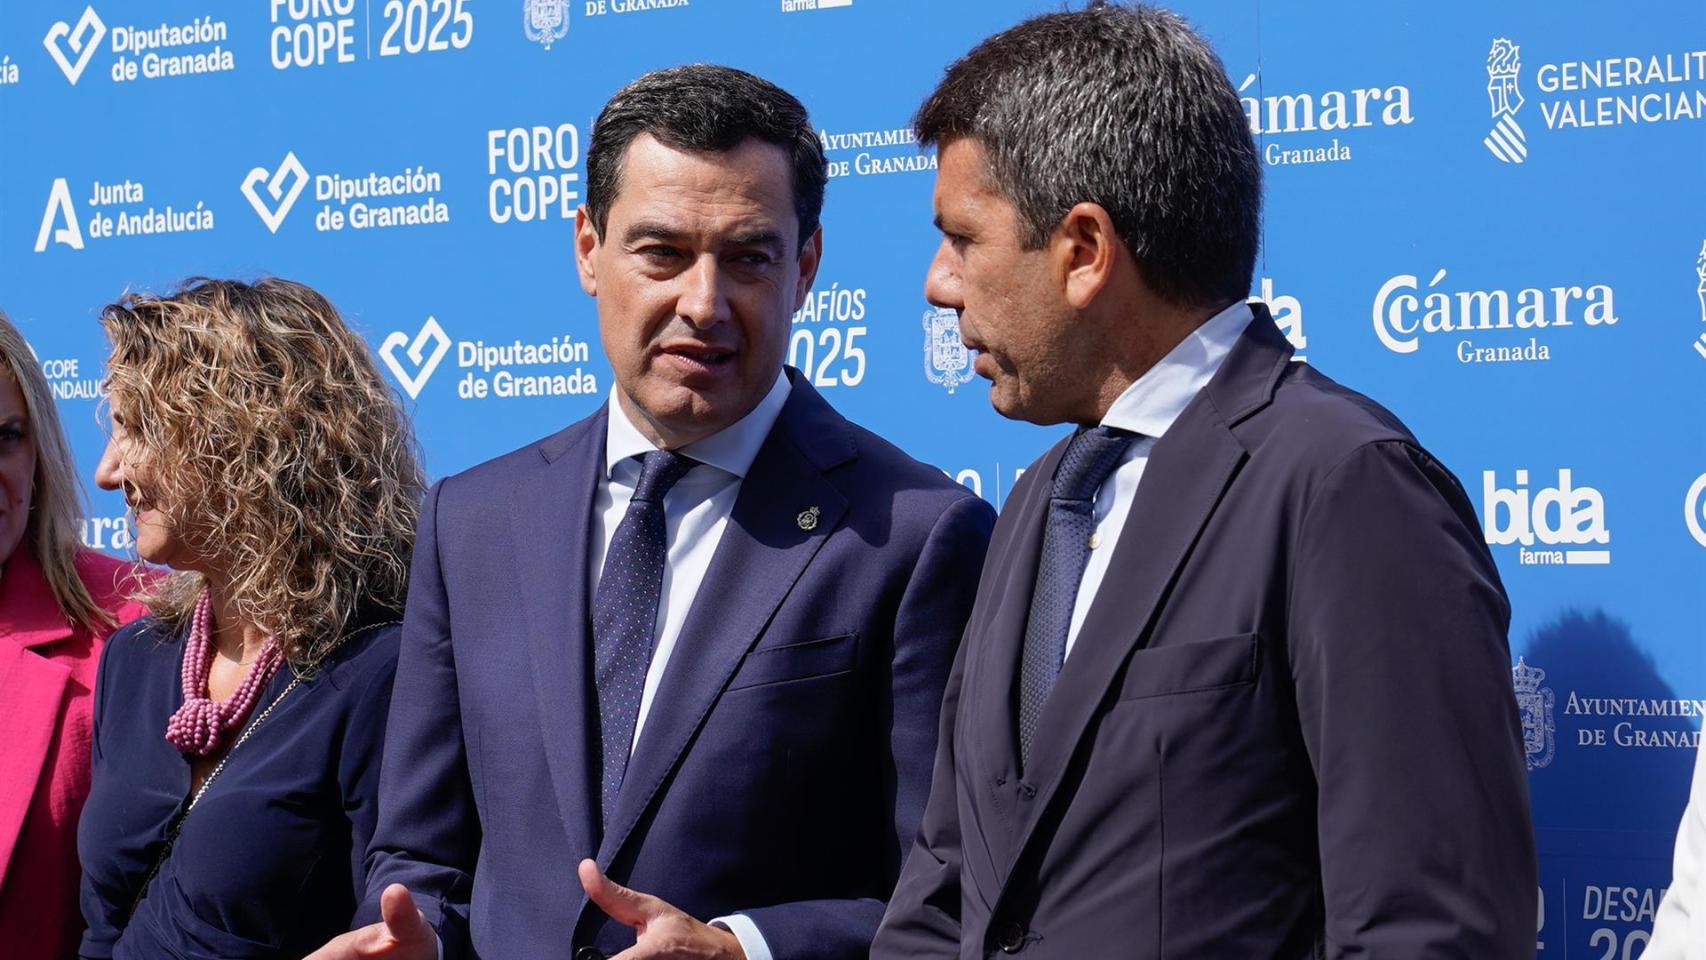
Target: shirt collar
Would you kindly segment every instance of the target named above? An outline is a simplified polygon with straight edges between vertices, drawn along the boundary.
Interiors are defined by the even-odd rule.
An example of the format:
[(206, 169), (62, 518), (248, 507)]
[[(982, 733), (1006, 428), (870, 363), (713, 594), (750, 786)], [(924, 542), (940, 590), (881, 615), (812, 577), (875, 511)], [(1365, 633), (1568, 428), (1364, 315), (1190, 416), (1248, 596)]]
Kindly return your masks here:
[[(680, 448), (677, 452), (740, 478), (745, 477), (792, 391), (785, 372), (779, 371), (775, 384), (751, 411), (737, 422), (710, 436)], [(624, 460), (659, 449), (634, 426), (617, 397), (618, 386), (613, 386), (608, 403), (609, 414), (606, 442), (606, 478), (613, 476), (616, 466)]]
[(1190, 333), (1162, 359), (1126, 388), (1113, 403), (1101, 421), (1102, 425), (1119, 428), (1156, 439), (1162, 437), (1189, 403), (1212, 378), (1254, 316), (1247, 302), (1239, 301), (1213, 316)]

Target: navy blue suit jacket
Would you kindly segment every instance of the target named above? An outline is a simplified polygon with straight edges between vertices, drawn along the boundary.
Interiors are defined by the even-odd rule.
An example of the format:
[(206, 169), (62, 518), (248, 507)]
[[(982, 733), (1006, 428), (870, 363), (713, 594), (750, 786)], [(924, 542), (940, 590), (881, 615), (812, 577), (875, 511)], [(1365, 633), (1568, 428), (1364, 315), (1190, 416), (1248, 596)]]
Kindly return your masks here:
[[(357, 922), (375, 920), (378, 893), (390, 882), (404, 882), (442, 939), (447, 959), (566, 957), (589, 947), (611, 954), (634, 943), (634, 933), (587, 902), (575, 875), (578, 860), (593, 856), (614, 880), (664, 899), (702, 920), (739, 911), (754, 920), (777, 957), (791, 960), (864, 957), (919, 821), (928, 791), (942, 693), (995, 517), (987, 503), (837, 414), (794, 370), (792, 393), (745, 479), (636, 746), (611, 823), (597, 836), (587, 565), (593, 493), (604, 462), (606, 412), (602, 410), (556, 435), (438, 483), (423, 508), (381, 781), (380, 819), (369, 853), (369, 894)], [(815, 507), (815, 526), (799, 518)]]
[(1028, 470), (1005, 504), (946, 698), (935, 786), (920, 834), (871, 955), (882, 960), (985, 957), (1001, 951), (1039, 960), (1202, 958), (1507, 960), (1534, 955), (1538, 889), (1520, 723), (1511, 684), (1507, 601), (1469, 499), (1455, 478), (1388, 411), (1291, 358), (1291, 348), (1261, 308), (1213, 379), (1156, 443), (1106, 573), (1020, 767), (1015, 740), (1014, 685), (1060, 443)]

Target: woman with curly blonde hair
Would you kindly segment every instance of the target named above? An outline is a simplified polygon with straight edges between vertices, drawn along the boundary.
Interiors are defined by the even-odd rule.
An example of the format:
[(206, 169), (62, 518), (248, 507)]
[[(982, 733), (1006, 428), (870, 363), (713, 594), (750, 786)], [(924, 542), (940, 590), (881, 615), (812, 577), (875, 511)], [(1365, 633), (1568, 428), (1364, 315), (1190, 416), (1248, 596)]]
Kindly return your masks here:
[(96, 476), (101, 487), (123, 491), (133, 516), (140, 557), (173, 570), (145, 597), (153, 614), (114, 634), (103, 657), (95, 694), (93, 787), (78, 835), (83, 864), (84, 957), (297, 958), (347, 926), (363, 886), (365, 845), (373, 829), (378, 772), (422, 477), (398, 398), (383, 382), (366, 346), (319, 293), (293, 282), (194, 279), (167, 296), (129, 294), (101, 314), (112, 348), (107, 375), (113, 434)]
[(82, 517), (76, 467), (58, 421), (53, 393), (30, 348), (14, 326), (0, 312), (0, 726), (8, 735), (0, 740), (0, 944), (6, 956), (20, 960), (62, 960), (73, 953), (83, 926), (78, 910), (77, 821), (89, 790), (92, 687), (100, 648), (114, 627), (145, 612), (125, 595), (137, 585), (133, 566), (81, 547), (78, 533)]

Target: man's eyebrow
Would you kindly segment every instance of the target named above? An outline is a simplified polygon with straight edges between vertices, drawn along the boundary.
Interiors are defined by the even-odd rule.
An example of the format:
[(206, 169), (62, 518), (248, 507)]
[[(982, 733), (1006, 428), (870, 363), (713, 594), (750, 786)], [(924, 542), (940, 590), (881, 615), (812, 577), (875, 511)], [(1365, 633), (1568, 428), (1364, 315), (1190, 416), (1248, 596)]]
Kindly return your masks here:
[(626, 227), (621, 240), (626, 244), (647, 239), (667, 241), (678, 241), (684, 236), (681, 232), (664, 223), (657, 221), (638, 221)]
[(783, 238), (779, 232), (772, 230), (756, 230), (750, 232), (737, 234), (729, 239), (729, 245), (742, 247), (759, 246), (779, 248), (783, 246)]
[[(687, 237), (686, 233), (663, 222), (641, 220), (630, 225), (623, 231), (622, 242), (627, 245), (644, 240), (654, 240), (672, 243), (683, 242)], [(747, 232), (735, 234), (726, 241), (729, 246), (782, 248), (785, 240), (778, 231), (761, 228)]]

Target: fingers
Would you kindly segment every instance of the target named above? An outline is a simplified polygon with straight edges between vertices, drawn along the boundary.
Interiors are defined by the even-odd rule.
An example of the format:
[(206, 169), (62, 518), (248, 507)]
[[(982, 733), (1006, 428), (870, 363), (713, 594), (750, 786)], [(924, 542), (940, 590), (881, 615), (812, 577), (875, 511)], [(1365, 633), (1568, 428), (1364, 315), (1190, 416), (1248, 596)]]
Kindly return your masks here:
[(308, 956), (303, 960), (363, 960), (384, 955), (378, 952), (382, 943), (391, 941), (383, 924), (373, 924), (338, 936)]
[(659, 913), (662, 903), (654, 897), (631, 890), (610, 880), (592, 859), (583, 859), (578, 866), (579, 879), (589, 899), (612, 919), (627, 926), (639, 928)]
[(380, 903), (381, 919), (386, 929), (399, 940), (407, 939), (412, 935), (418, 936), (418, 928), (426, 926), (424, 919), (414, 904), (412, 896), (403, 884), (393, 883), (382, 892)]
[(639, 935), (635, 945), (613, 956), (608, 960), (747, 960), (743, 947), (731, 931), (702, 923), (660, 902), (667, 913), (655, 917)]
[(407, 888), (400, 884), (392, 884), (382, 894), (380, 902), (382, 921), (336, 937), (304, 960), (428, 960), (437, 960), (436, 935), (415, 906)]
[(408, 889), (400, 883), (393, 883), (382, 892), (380, 903), (383, 931), (393, 950), (380, 956), (411, 960), (437, 960), (438, 952), (437, 935), (417, 908)]
[(355, 935), (351, 933), (338, 936), (319, 949), (306, 956), (303, 960), (344, 960), (353, 956), (348, 947), (347, 942)]

